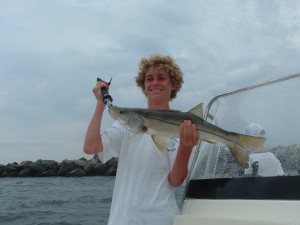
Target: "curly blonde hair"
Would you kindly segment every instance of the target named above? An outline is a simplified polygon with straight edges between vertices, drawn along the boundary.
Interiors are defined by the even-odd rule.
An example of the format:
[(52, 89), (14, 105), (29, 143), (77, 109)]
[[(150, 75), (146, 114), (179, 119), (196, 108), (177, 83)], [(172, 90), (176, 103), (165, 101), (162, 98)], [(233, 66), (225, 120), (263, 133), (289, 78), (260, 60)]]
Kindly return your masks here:
[(176, 88), (171, 92), (170, 100), (175, 99), (179, 90), (180, 90), (184, 81), (183, 78), (183, 73), (180, 68), (176, 63), (174, 59), (170, 56), (164, 56), (157, 54), (153, 54), (147, 58), (143, 58), (140, 60), (138, 76), (136, 78), (135, 77), (137, 86), (144, 90), (144, 86), (145, 76), (148, 69), (152, 67), (156, 68), (160, 70), (162, 69), (166, 71), (169, 75), (171, 79), (172, 84), (175, 84)]

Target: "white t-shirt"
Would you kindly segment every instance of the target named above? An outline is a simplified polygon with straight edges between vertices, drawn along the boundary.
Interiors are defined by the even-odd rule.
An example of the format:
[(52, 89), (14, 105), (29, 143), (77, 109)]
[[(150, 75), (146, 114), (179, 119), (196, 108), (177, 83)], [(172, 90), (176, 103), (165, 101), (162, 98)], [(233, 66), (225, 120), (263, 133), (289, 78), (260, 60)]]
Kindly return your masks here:
[(258, 162), (258, 174), (256, 175), (263, 176), (274, 176), (283, 175), (284, 173), (280, 161), (275, 157), (273, 153), (269, 152), (264, 152), (262, 153), (254, 153), (249, 155), (249, 168), (245, 169), (245, 174), (252, 174), (253, 172), (252, 164), (255, 162)]
[(98, 154), (103, 163), (113, 157), (119, 157), (118, 166), (114, 189), (109, 221), (108, 225), (171, 225), (175, 215), (179, 213), (179, 209), (177, 205), (174, 193), (175, 189), (168, 181), (168, 176), (176, 157), (178, 145), (178, 139), (170, 139), (167, 146), (168, 151), (160, 152), (155, 145), (150, 135), (140, 132), (133, 134), (117, 121), (102, 134), (103, 152)]

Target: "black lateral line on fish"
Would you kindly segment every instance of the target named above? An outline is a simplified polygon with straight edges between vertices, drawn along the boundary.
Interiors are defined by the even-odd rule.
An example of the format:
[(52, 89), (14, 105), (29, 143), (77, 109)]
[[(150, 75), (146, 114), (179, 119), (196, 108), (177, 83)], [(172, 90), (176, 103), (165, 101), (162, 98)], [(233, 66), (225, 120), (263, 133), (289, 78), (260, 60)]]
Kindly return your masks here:
[[(196, 129), (199, 131), (205, 132), (212, 135), (217, 136), (221, 138), (230, 142), (235, 143), (235, 142), (225, 137), (221, 136), (216, 133), (211, 132), (203, 129), (201, 129), (196, 126)], [(178, 124), (169, 122), (166, 121), (161, 119), (149, 117), (150, 119), (159, 121), (165, 123), (173, 125), (179, 126)], [(228, 133), (230, 133), (229, 131)]]

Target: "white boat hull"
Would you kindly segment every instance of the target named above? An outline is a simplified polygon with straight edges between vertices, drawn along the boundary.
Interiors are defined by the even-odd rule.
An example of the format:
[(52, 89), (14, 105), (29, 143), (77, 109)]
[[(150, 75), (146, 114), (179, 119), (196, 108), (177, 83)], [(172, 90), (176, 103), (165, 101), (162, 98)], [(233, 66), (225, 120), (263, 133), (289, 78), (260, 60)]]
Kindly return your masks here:
[(300, 225), (300, 201), (270, 200), (226, 200), (186, 199), (183, 204), (181, 214), (175, 217), (173, 225)]

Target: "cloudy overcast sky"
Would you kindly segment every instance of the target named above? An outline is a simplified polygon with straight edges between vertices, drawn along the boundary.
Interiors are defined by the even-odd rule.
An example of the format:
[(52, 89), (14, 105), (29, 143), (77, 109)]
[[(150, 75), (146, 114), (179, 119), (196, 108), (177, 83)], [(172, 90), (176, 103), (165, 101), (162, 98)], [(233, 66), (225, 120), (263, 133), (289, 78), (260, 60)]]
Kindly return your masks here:
[[(60, 161), (66, 159), (91, 158), (81, 151), (87, 126), (94, 110), (96, 101), (91, 91), (96, 82), (97, 77), (107, 80), (113, 77), (110, 91), (115, 105), (131, 107), (146, 107), (145, 98), (134, 84), (140, 58), (154, 53), (169, 54), (173, 56), (184, 72), (185, 83), (177, 98), (171, 104), (173, 108), (186, 111), (201, 102), (208, 103), (214, 96), (243, 87), (285, 75), (300, 72), (300, 0), (226, 0), (183, 0), (150, 1), (132, 0), (0, 0), (0, 164), (25, 160), (52, 159)], [(104, 127), (108, 126), (112, 121), (106, 113)]]

